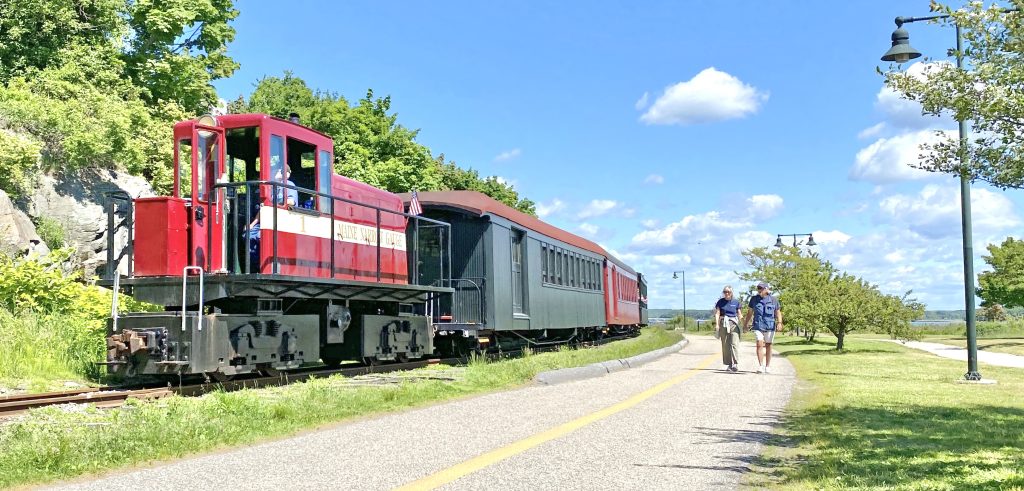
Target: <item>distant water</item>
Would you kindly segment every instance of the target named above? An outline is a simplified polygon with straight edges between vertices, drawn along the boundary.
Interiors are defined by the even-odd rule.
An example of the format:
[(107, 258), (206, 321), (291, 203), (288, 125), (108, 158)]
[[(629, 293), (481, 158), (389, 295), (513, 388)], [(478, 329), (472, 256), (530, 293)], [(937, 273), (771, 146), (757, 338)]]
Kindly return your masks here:
[(962, 323), (962, 320), (915, 320), (911, 322), (911, 325), (918, 326), (939, 326), (948, 325), (954, 323)]

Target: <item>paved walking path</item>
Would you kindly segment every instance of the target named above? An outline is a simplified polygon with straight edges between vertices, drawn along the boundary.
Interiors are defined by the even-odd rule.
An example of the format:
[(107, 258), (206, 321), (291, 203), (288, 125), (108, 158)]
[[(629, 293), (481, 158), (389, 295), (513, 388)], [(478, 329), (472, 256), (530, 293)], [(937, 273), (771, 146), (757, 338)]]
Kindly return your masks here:
[[(955, 346), (938, 343), (934, 343), (914, 341), (909, 341), (904, 344), (908, 347), (930, 352), (939, 356), (965, 361), (968, 359), (966, 348), (960, 348)], [(1024, 356), (1005, 353), (977, 350), (978, 362), (999, 366), (1020, 368), (1024, 368)]]
[(621, 490), (734, 489), (778, 421), (795, 382), (794, 369), (784, 358), (774, 358), (772, 375), (757, 375), (752, 345), (744, 342), (739, 374), (722, 371), (719, 341), (696, 335), (684, 350), (640, 367), (595, 378), (551, 386), (535, 385), (342, 424), (282, 440), (111, 475), (102, 479), (69, 484), (57, 489), (76, 490), (240, 489), (253, 490), (310, 489), (433, 489), (456, 490)]

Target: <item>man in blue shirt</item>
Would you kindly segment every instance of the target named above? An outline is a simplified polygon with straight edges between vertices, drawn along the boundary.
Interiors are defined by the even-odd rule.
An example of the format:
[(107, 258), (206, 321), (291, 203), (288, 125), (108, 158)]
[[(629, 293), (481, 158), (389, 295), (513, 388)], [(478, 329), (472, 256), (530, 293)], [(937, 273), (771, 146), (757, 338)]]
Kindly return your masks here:
[(735, 299), (732, 287), (727, 285), (723, 288), (722, 296), (715, 305), (714, 316), (716, 331), (722, 344), (723, 364), (728, 366), (727, 371), (738, 372), (738, 353), (740, 338), (740, 328), (738, 315), (740, 310), (740, 302)]
[(745, 329), (754, 331), (757, 344), (756, 350), (759, 364), (758, 373), (770, 373), (771, 349), (775, 332), (782, 329), (782, 314), (778, 300), (771, 293), (769, 284), (761, 281), (757, 286), (757, 295), (752, 296), (748, 304), (749, 308), (744, 319)]
[[(260, 205), (256, 202), (252, 220), (248, 228), (250, 268), (254, 270), (248, 272), (260, 272), (259, 262), (260, 258), (259, 250), (261, 238), (261, 228), (259, 220), (259, 213)], [(289, 188), (278, 187), (276, 194), (275, 204), (290, 207), (294, 207), (298, 202), (298, 194), (295, 189)], [(290, 179), (291, 172), (289, 164), (285, 164), (281, 170), (274, 176), (274, 180), (280, 182), (293, 186), (295, 185)]]

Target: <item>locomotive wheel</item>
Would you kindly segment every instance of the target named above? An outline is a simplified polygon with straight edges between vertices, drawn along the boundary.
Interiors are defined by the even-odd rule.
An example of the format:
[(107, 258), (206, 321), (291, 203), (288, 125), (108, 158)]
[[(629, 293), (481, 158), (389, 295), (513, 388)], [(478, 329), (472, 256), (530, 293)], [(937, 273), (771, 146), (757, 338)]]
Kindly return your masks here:
[(381, 364), (381, 360), (380, 360), (375, 357), (363, 357), (363, 363), (368, 366), (376, 366)]
[(220, 383), (224, 383), (232, 381), (236, 377), (233, 375), (227, 375), (223, 373), (218, 371), (219, 372), (214, 372), (210, 373), (212, 380)]
[(409, 362), (409, 358), (407, 353), (400, 353), (396, 354), (396, 362), (401, 363), (407, 363)]
[(338, 368), (344, 359), (341, 354), (340, 345), (337, 350), (331, 345), (326, 345), (321, 348), (321, 359), (325, 365), (331, 368)]

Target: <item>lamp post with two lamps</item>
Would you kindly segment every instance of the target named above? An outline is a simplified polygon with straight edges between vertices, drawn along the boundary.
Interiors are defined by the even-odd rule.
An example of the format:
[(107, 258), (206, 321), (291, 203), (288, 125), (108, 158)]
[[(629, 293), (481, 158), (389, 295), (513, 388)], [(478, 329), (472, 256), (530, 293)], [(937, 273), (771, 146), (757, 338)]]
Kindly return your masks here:
[(673, 271), (673, 279), (680, 279), (679, 273), (682, 275), (683, 309), (684, 310), (683, 317), (683, 330), (686, 331), (686, 320), (687, 316), (686, 297), (685, 271)]
[[(777, 241), (774, 247), (780, 247), (780, 248), (784, 246), (782, 239), (782, 237), (793, 237), (793, 246), (796, 247), (799, 245), (805, 244), (808, 246), (813, 246), (817, 245), (813, 238), (813, 236), (810, 232), (805, 234), (777, 234)], [(799, 244), (796, 238), (805, 236), (809, 237), (806, 242), (800, 241)]]
[[(967, 148), (966, 123), (964, 117), (958, 114), (957, 118), (959, 134), (960, 156), (960, 176), (964, 279), (964, 287), (967, 334), (968, 370), (964, 378), (969, 381), (979, 381), (983, 378), (978, 370), (973, 257), (973, 248), (970, 189), (966, 152)], [(897, 28), (891, 35), (891, 48), (882, 56), (881, 60), (900, 64), (921, 57), (921, 53), (909, 45), (909, 33), (903, 28), (904, 24), (922, 21), (951, 18), (949, 13), (922, 17), (896, 17), (895, 21)], [(956, 45), (955, 53), (957, 70), (963, 70), (963, 46), (961, 28), (955, 21)], [(1003, 13), (1017, 11), (1017, 8), (1003, 9)]]

